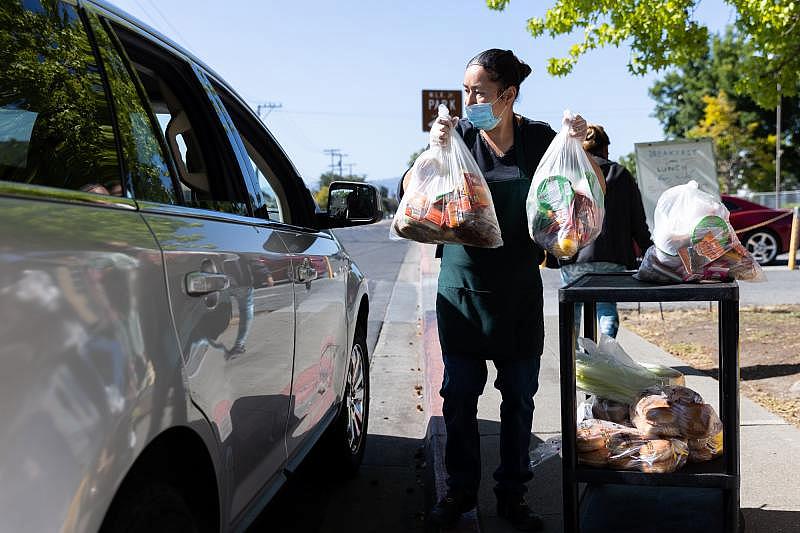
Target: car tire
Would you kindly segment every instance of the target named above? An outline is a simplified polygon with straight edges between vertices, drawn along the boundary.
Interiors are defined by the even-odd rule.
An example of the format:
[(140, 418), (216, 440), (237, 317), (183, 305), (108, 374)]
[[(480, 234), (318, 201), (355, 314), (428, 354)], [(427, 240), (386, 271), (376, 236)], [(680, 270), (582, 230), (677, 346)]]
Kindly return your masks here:
[(168, 533), (175, 532), (198, 533), (207, 530), (200, 527), (182, 493), (170, 485), (160, 482), (135, 483), (123, 488), (114, 501), (100, 529), (100, 533)]
[(774, 262), (780, 251), (780, 240), (773, 232), (764, 229), (748, 234), (744, 240), (744, 246), (757, 262), (762, 265), (767, 265)]
[(345, 389), (338, 416), (329, 429), (325, 439), (325, 459), (335, 472), (349, 479), (356, 476), (362, 462), (366, 445), (369, 415), (369, 360), (366, 343), (366, 332), (363, 326), (359, 326), (355, 333), (353, 345), (350, 351), (345, 372)]

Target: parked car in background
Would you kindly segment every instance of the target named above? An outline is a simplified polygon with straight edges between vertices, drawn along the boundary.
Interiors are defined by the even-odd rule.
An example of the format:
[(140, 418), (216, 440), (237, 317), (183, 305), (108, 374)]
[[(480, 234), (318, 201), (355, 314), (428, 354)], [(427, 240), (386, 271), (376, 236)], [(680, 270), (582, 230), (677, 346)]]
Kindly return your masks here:
[(723, 194), (721, 196), (724, 204), (730, 213), (730, 221), (742, 243), (760, 264), (767, 265), (774, 262), (777, 256), (788, 251), (790, 242), (792, 218), (791, 210), (769, 208), (742, 198)]
[(380, 221), (377, 190), (368, 184), (331, 183), (331, 198), (357, 197), (345, 214), (321, 212), (283, 150), (241, 98), (207, 66), (157, 32), (106, 4), (87, 0), (29, 0), (0, 2), (0, 345), (0, 532), (163, 532), (243, 530), (313, 447), (322, 443), (335, 472), (355, 472), (364, 453), (369, 408), (369, 361), (366, 344), (369, 304), (366, 279), (328, 228)]

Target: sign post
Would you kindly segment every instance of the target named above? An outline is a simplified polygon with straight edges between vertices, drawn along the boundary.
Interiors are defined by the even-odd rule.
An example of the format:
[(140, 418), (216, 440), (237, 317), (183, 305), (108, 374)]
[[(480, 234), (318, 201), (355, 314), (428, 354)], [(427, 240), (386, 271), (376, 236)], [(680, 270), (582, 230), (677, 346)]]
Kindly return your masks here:
[(422, 90), (422, 128), (424, 132), (429, 132), (438, 115), (438, 106), (442, 104), (446, 105), (449, 109), (451, 116), (461, 116), (462, 112), (462, 92), (459, 90)]
[(636, 143), (635, 150), (637, 165), (637, 178), (649, 227), (652, 233), (654, 226), (654, 212), (659, 197), (667, 189), (694, 180), (698, 183), (699, 189), (719, 197), (719, 189), (712, 140), (705, 139)]

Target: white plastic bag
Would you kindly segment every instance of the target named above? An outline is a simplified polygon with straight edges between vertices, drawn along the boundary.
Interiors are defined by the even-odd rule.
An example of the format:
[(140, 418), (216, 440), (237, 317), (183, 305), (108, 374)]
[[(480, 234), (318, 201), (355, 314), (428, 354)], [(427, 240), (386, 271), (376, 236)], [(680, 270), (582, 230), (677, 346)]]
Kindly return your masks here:
[[(399, 205), (390, 230), (390, 239), (405, 238), (420, 242), (437, 244), (452, 243), (487, 248), (495, 248), (503, 245), (501, 234), (490, 191), (479, 167), (459, 135), (451, 129), (448, 139), (444, 146), (433, 145), (419, 156), (412, 167), (410, 184)], [(438, 111), (439, 117), (450, 118), (448, 108), (440, 104)]]
[(729, 221), (729, 212), (718, 198), (699, 189), (695, 180), (670, 188), (660, 195), (654, 214), (653, 248), (648, 249), (636, 277), (642, 281), (671, 282), (706, 280), (724, 280), (735, 279), (749, 281), (763, 281), (765, 277), (760, 266), (741, 244)]
[(569, 135), (570, 121), (575, 117), (566, 109), (561, 129), (548, 148), (535, 171), (526, 204), (530, 236), (536, 243), (559, 259), (568, 259), (594, 240), (601, 231), (604, 214), (604, 194), (597, 176), (579, 140)]

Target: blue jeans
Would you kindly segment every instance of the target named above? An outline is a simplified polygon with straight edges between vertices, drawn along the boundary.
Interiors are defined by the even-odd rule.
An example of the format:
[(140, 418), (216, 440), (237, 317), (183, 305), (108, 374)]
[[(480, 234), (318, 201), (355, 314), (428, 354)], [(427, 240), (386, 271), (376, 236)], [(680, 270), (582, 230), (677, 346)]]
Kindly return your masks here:
[[(477, 496), (481, 475), (480, 435), (478, 430), (477, 411), (478, 400), (485, 386), (488, 374), (485, 360), (466, 357), (451, 356), (444, 354), (444, 378), (440, 395), (444, 398), (443, 411), (447, 434), (445, 457), (449, 489), (471, 499)], [(503, 394), (500, 409), (500, 464), (493, 476), (496, 482), (495, 492), (500, 498), (521, 496), (527, 490), (524, 484), (533, 477), (530, 468), (529, 450), (534, 406), (533, 397), (537, 390), (540, 361), (539, 356), (519, 360), (493, 361), (498, 373), (494, 386)]]
[(253, 287), (249, 286), (237, 287), (231, 289), (231, 294), (237, 303), (239, 323), (238, 321), (237, 335), (235, 342), (235, 346), (239, 346), (244, 347), (254, 318), (254, 292)]
[[(561, 266), (561, 275), (563, 286), (571, 283), (584, 274), (589, 273), (598, 273), (621, 272), (625, 270), (625, 266), (620, 264), (605, 262), (589, 262), (585, 263), (575, 263)], [(619, 318), (617, 310), (617, 306), (615, 302), (596, 302), (596, 314), (599, 324), (599, 332), (610, 337), (615, 338), (617, 334), (619, 326)], [(576, 334), (580, 332), (580, 328), (582, 309), (582, 304), (575, 304), (575, 320)]]

